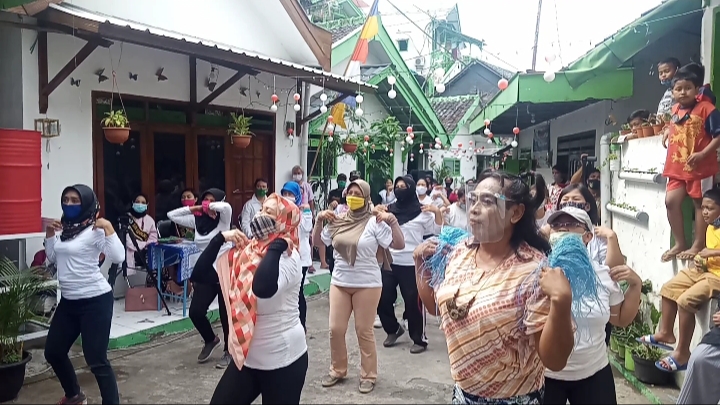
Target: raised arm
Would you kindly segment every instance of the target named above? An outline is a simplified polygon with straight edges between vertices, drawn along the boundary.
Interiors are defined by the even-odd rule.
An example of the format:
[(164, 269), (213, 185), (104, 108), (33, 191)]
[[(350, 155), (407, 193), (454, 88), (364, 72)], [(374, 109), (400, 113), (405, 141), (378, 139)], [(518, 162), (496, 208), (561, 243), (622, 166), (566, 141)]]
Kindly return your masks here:
[(221, 231), (211, 239), (207, 246), (202, 252), (198, 258), (193, 269), (194, 273), (206, 272), (214, 270), (214, 265), (219, 253), (220, 249), (226, 241), (225, 236)]
[(167, 215), (170, 220), (176, 224), (186, 228), (195, 229), (195, 218), (193, 212), (203, 208), (196, 205), (196, 207), (181, 207), (168, 212)]
[(94, 244), (99, 251), (104, 254), (106, 259), (113, 263), (122, 263), (125, 259), (125, 249), (111, 223), (103, 218), (97, 220), (94, 231)]
[(425, 258), (434, 254), (438, 243), (432, 240), (427, 240), (419, 245), (414, 252), (414, 257), (416, 281), (419, 296), (428, 313), (434, 316), (439, 315), (439, 310), (436, 302), (434, 290), (429, 286), (430, 278), (430, 273), (423, 267)]
[(232, 222), (232, 206), (228, 203), (223, 201), (221, 202), (213, 202), (209, 204), (209, 209), (215, 212), (219, 215), (220, 219), (218, 227), (221, 231), (225, 231), (230, 229)]
[(610, 275), (613, 280), (625, 280), (628, 284), (628, 288), (624, 295), (619, 285), (616, 282), (610, 290), (610, 324), (620, 327), (625, 327), (631, 324), (634, 320), (640, 307), (642, 282), (639, 276), (631, 269), (624, 264), (610, 269)]

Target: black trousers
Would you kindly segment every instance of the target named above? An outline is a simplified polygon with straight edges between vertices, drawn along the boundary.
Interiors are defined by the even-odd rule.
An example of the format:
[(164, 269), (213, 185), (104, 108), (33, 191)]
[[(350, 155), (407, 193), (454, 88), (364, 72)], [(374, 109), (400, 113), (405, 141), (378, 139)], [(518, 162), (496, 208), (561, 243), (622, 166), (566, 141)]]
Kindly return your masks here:
[(262, 394), (262, 404), (299, 404), (308, 368), (308, 356), (307, 352), (289, 366), (274, 370), (259, 370), (250, 368), (245, 366), (239, 371), (234, 361), (228, 366), (215, 389), (210, 404), (228, 404), (241, 405), (250, 404)]
[(228, 339), (229, 329), (227, 312), (221, 288), (219, 284), (208, 284), (195, 282), (193, 285), (193, 296), (189, 310), (189, 317), (205, 342), (209, 343), (213, 342), (216, 336), (207, 316), (208, 309), (216, 297), (218, 297), (219, 315), (223, 332), (224, 346), (224, 350), (228, 351)]
[(381, 271), (383, 287), (380, 300), (378, 307), (378, 314), (384, 330), (389, 335), (397, 332), (400, 326), (395, 315), (394, 304), (397, 299), (397, 290), (398, 284), (405, 304), (404, 318), (408, 321), (409, 336), (415, 344), (422, 346), (427, 346), (425, 335), (424, 320), (419, 305), (419, 297), (416, 283), (414, 266), (404, 266), (392, 264), (391, 271)]
[(299, 313), (300, 319), (302, 326), (306, 329), (307, 304), (304, 294), (304, 283), (307, 272), (310, 267), (302, 267), (302, 274), (303, 274), (301, 283), (300, 288), (298, 300), (299, 308)]
[(51, 366), (59, 381), (64, 391), (66, 399), (78, 395), (81, 391), (73, 365), (67, 354), (77, 339), (81, 335), (83, 354), (85, 359), (98, 384), (103, 404), (119, 404), (119, 395), (115, 375), (107, 356), (114, 301), (112, 291), (92, 298), (73, 300), (62, 298), (59, 302), (48, 332), (44, 353), (46, 360)]
[(593, 375), (582, 380), (572, 381), (564, 381), (545, 377), (545, 383), (544, 404), (565, 404), (569, 402), (571, 405), (608, 404), (612, 405), (617, 404), (615, 385), (611, 367), (612, 366), (608, 365)]

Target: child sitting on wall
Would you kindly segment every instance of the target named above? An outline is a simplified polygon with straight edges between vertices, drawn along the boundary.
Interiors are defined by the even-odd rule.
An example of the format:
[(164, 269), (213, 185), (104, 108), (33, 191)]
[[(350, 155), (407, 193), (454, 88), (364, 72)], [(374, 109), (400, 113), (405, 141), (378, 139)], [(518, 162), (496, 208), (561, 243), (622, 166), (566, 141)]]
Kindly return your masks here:
[[(695, 255), (694, 268), (682, 270), (662, 287), (660, 294), (662, 298), (661, 309), (661, 321), (657, 332), (653, 335), (648, 335), (638, 338), (639, 342), (672, 351), (670, 355), (656, 363), (656, 367), (664, 371), (671, 372), (686, 370), (690, 354), (690, 344), (695, 327), (695, 315), (701, 306), (709, 301), (720, 292), (720, 189), (714, 188), (704, 193), (701, 205), (701, 215), (703, 222), (707, 227), (706, 247)], [(673, 329), (676, 313), (679, 317), (679, 333), (676, 347), (674, 351), (668, 344), (676, 343)]]
[(720, 113), (715, 107), (715, 97), (707, 86), (703, 86), (704, 68), (700, 65), (692, 63), (679, 69), (673, 80), (673, 96), (676, 103), (672, 109), (672, 120), (666, 133), (668, 150), (663, 175), (668, 179), (665, 200), (668, 219), (675, 242), (674, 246), (662, 255), (662, 261), (666, 262), (677, 258), (681, 260), (690, 260), (705, 247), (705, 237), (706, 225), (703, 221), (695, 220), (695, 237), (692, 246), (688, 249), (685, 237), (684, 223), (681, 207), (686, 196), (692, 197), (695, 208), (695, 218), (702, 218), (702, 210), (701, 206), (703, 193), (713, 187), (714, 177), (718, 171), (717, 150), (720, 145)]

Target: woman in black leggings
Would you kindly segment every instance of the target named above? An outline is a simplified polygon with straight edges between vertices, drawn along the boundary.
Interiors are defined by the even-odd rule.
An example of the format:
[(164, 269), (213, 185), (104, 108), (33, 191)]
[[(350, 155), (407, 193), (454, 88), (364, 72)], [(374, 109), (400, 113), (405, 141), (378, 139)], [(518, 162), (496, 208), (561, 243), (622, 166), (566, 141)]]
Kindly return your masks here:
[[(218, 384), (212, 397), (211, 404), (250, 404), (260, 395), (264, 404), (299, 404), (308, 366), (308, 356), (304, 330), (300, 321), (297, 298), (302, 278), (302, 270), (300, 265), (298, 229), (301, 216), (300, 211), (294, 203), (273, 193), (263, 204), (262, 210), (252, 221), (250, 225), (254, 239), (248, 240), (238, 229), (216, 235), (198, 260), (197, 270), (216, 268), (230, 320), (229, 347), (232, 360)], [(234, 248), (218, 257), (219, 248), (226, 242), (235, 243)]]

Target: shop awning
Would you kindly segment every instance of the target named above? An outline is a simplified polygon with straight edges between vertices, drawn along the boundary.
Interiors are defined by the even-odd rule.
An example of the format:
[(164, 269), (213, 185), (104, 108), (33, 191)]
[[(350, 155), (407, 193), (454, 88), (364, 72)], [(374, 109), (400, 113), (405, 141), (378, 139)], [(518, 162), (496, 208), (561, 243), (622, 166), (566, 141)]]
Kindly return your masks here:
[(231, 67), (246, 68), (286, 77), (294, 77), (306, 82), (344, 93), (352, 93), (363, 92), (374, 93), (377, 87), (363, 82), (302, 65), (250, 52), (227, 45), (158, 28), (94, 12), (66, 3), (50, 4), (48, 8), (37, 16), (39, 20), (68, 27), (81, 33), (106, 39), (127, 42), (142, 46), (195, 57), (214, 63)]
[(633, 68), (615, 69), (600, 76), (593, 77), (576, 88), (572, 88), (564, 76), (566, 72), (558, 72), (554, 81), (549, 83), (544, 80), (542, 73), (519, 73), (512, 78), (507, 89), (498, 93), (484, 108), (482, 112), (469, 124), (469, 133), (476, 133), (484, 129), (484, 120), (489, 119), (492, 123), (492, 131), (497, 134), (510, 134), (515, 126), (525, 128), (558, 117), (599, 101), (610, 99), (614, 100), (632, 96), (633, 84)]
[(698, 14), (702, 14), (702, 0), (668, 0), (646, 13), (632, 23), (624, 27), (598, 45), (589, 52), (571, 64), (564, 71), (565, 78), (572, 88), (577, 88), (594, 77), (598, 77), (621, 67), (639, 52), (650, 44), (665, 36), (669, 31), (687, 26), (688, 22), (698, 18)]

